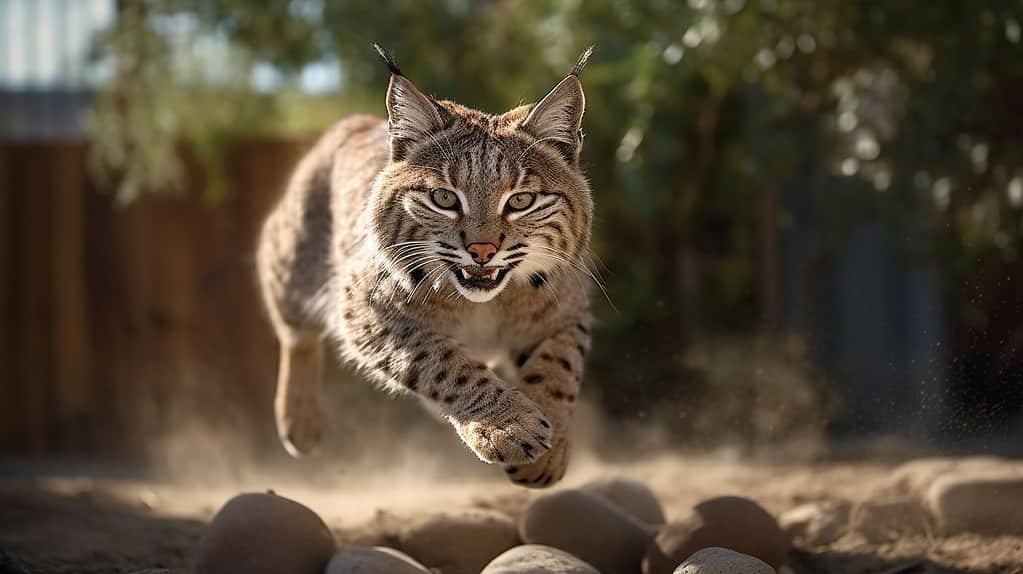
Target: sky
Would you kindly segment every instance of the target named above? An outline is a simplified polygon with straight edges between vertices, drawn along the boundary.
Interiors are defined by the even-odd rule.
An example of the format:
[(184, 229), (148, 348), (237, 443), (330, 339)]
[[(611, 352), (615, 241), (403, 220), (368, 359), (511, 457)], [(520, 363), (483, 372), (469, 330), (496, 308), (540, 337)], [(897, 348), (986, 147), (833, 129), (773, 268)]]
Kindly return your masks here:
[[(90, 43), (95, 34), (111, 25), (115, 18), (115, 0), (0, 0), (0, 90), (31, 90), (87, 88), (95, 84), (102, 74), (102, 67), (86, 65)], [(301, 90), (312, 93), (336, 91), (340, 85), (339, 65), (335, 60), (309, 64), (298, 77), (298, 85)], [(251, 84), (256, 90), (273, 91), (281, 85), (282, 79), (271, 65), (256, 65), (252, 75)], [(211, 63), (221, 61), (227, 44), (211, 37), (195, 44), (196, 57)]]

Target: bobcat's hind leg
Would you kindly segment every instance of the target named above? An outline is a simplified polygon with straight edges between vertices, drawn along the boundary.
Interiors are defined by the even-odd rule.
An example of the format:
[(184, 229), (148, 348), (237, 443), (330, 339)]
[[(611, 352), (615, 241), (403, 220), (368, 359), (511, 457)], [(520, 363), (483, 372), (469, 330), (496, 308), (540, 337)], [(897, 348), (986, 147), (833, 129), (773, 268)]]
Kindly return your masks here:
[(321, 441), (326, 427), (326, 419), (321, 391), (324, 363), (324, 343), (320, 334), (309, 334), (302, 337), (282, 339), (280, 345), (279, 371), (274, 404), (275, 417), (278, 435), (287, 452), (297, 458), (315, 452)]
[(319, 156), (311, 155), (301, 163), (293, 176), (286, 194), (264, 224), (257, 251), (257, 270), (264, 302), (280, 345), (279, 366), (274, 408), (278, 434), (286, 450), (295, 457), (312, 453), (320, 443), (325, 431), (325, 415), (321, 393), (324, 356), (323, 323), (315, 310), (315, 303), (327, 284), (331, 234), (329, 163), (319, 162)]

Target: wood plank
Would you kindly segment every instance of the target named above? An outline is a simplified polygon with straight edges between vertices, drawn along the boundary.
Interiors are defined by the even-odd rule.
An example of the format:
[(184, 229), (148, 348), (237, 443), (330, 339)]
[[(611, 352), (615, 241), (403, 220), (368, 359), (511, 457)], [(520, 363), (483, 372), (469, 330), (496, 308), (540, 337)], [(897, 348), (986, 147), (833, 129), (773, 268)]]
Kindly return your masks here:
[(15, 448), (15, 435), (18, 431), (20, 420), (19, 406), (15, 387), (17, 383), (13, 352), (15, 323), (12, 311), (18, 286), (12, 253), (14, 248), (13, 236), (14, 204), (11, 167), (11, 159), (12, 151), (10, 146), (0, 144), (0, 377), (4, 382), (0, 387), (0, 450), (7, 451)]
[(23, 279), (15, 312), (20, 316), (15, 348), (20, 366), (16, 381), (21, 389), (24, 434), (23, 441), (29, 452), (45, 453), (51, 445), (48, 411), (52, 380), (49, 342), (52, 319), (49, 306), (52, 277), (48, 260), (52, 235), (49, 213), (53, 205), (51, 189), (53, 173), (50, 154), (34, 145), (20, 148), (17, 161), (19, 167), (14, 190), (24, 196), (25, 204), (16, 217), (20, 273)]
[(50, 352), (53, 367), (54, 403), (53, 416), (60, 443), (65, 449), (80, 450), (88, 445), (92, 428), (84, 424), (92, 394), (91, 387), (87, 327), (86, 291), (84, 261), (84, 198), (87, 186), (84, 150), (81, 145), (65, 144), (53, 150), (52, 243), (48, 259), (51, 267), (53, 328)]

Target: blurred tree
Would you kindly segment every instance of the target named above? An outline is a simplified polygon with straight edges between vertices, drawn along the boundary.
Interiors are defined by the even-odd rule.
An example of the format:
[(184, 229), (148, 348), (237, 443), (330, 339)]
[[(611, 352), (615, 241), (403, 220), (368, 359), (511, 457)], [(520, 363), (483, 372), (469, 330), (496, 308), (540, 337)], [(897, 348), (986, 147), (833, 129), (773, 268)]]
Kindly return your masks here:
[[(693, 334), (756, 330), (772, 312), (773, 266), (757, 260), (772, 257), (771, 238), (795, 216), (811, 222), (823, 251), (837, 247), (862, 221), (888, 221), (903, 231), (908, 254), (945, 260), (956, 323), (971, 311), (954, 290), (984, 260), (1016, 261), (1023, 246), (1023, 57), (1021, 0), (855, 2), (786, 0), (468, 1), (263, 0), (140, 0), (122, 3), (120, 17), (96, 54), (115, 71), (94, 108), (95, 159), (103, 172), (119, 174), (124, 199), (142, 190), (171, 187), (178, 175), (176, 143), (189, 141), (213, 167), (232, 138), (285, 125), (321, 128), (327, 117), (356, 109), (381, 113), (386, 73), (368, 46), (375, 41), (397, 54), (406, 72), (426, 90), (494, 113), (540, 96), (564, 74), (583, 47), (594, 42), (599, 49), (584, 78), (588, 96), (585, 161), (598, 198), (596, 249), (607, 263), (610, 294), (618, 311), (603, 310), (605, 333), (594, 356), (596, 383), (612, 411), (640, 412), (679, 391), (679, 377), (691, 377), (683, 351)], [(302, 67), (316, 61), (332, 62), (341, 70), (341, 91), (319, 101), (294, 95)], [(811, 177), (834, 189), (827, 197), (806, 195)], [(270, 69), (281, 82), (272, 89), (260, 88), (256, 77)], [(293, 118), (311, 108), (321, 111), (306, 123)], [(800, 204), (801, 213), (781, 209)]]

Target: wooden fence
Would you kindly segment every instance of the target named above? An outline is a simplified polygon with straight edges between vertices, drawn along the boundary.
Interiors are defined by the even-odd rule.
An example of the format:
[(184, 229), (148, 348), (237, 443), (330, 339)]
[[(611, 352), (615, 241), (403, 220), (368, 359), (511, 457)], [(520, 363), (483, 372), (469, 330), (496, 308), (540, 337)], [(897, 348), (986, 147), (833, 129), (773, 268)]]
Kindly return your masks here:
[(127, 206), (117, 205), (111, 192), (96, 186), (87, 169), (87, 145), (81, 142), (0, 143), (0, 454), (73, 452), (124, 453), (142, 447), (148, 431), (170, 423), (174, 409), (194, 409), (213, 419), (269, 421), (277, 351), (257, 293), (252, 254), (260, 222), (272, 205), (306, 143), (265, 141), (240, 144), (230, 156), (230, 196), (214, 205), (204, 199), (202, 171), (190, 161), (187, 191), (179, 195), (148, 195)]

